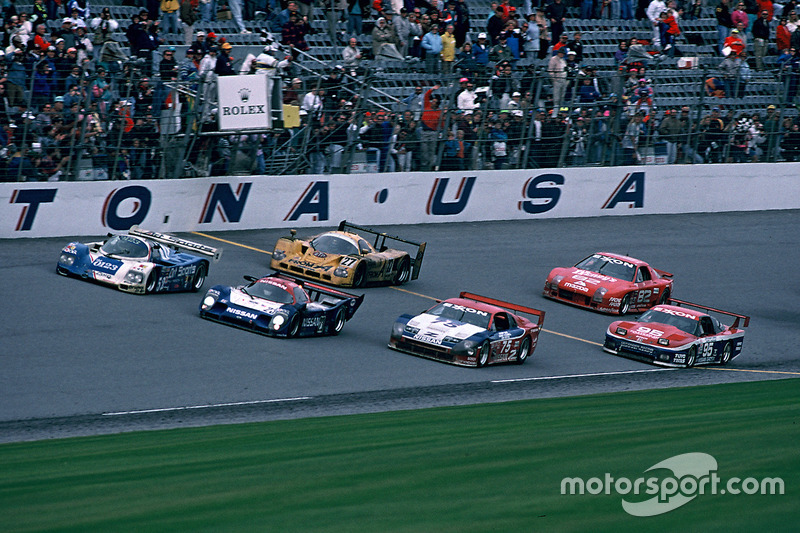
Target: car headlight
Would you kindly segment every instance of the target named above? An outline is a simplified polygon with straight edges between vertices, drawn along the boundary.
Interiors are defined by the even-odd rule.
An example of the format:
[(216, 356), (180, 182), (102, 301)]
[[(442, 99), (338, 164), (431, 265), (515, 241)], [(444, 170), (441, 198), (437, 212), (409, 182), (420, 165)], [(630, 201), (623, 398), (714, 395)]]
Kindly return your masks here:
[(406, 326), (401, 322), (397, 322), (397, 321), (393, 324), (392, 328), (391, 337), (394, 338), (401, 338)]
[(409, 325), (405, 325), (404, 329), (405, 333), (407, 333), (411, 335), (415, 335), (419, 332), (420, 328), (414, 327)]
[(477, 342), (470, 340), (464, 340), (453, 346), (453, 351), (456, 352), (464, 353), (469, 356), (475, 356), (476, 350)]
[(602, 302), (604, 297), (607, 292), (607, 289), (603, 287), (599, 287), (595, 292), (592, 298), (592, 301), (597, 303), (601, 303)]
[(658, 342), (659, 345), (665, 346), (669, 346), (669, 340), (665, 338), (659, 338), (657, 342)]
[(277, 261), (283, 260), (286, 256), (286, 252), (283, 250), (279, 249), (275, 249), (273, 252), (272, 257), (275, 260), (279, 260)]
[(456, 344), (460, 342), (462, 340), (457, 338), (449, 336), (445, 336), (442, 341), (446, 343)]
[(616, 329), (616, 333), (619, 335), (624, 336), (627, 334), (627, 330), (626, 329), (621, 327), (617, 327)]
[(271, 320), (269, 326), (270, 329), (277, 331), (280, 329), (285, 322), (286, 318), (282, 315), (275, 315)]
[(124, 281), (130, 284), (137, 285), (142, 283), (144, 279), (143, 273), (136, 271), (128, 271), (125, 276)]
[(202, 309), (206, 310), (207, 309), (211, 308), (216, 302), (217, 301), (217, 297), (213, 294), (207, 293), (203, 300), (202, 305)]
[(337, 267), (334, 271), (334, 276), (344, 278), (348, 277), (349, 273), (348, 269), (347, 269), (343, 267)]
[(558, 275), (553, 277), (549, 284), (549, 288), (553, 290), (557, 290), (558, 286), (563, 279), (564, 279), (564, 275)]
[(74, 265), (73, 264), (75, 260), (75, 256), (70, 254), (61, 254), (60, 258), (59, 259), (59, 263), (68, 266)]

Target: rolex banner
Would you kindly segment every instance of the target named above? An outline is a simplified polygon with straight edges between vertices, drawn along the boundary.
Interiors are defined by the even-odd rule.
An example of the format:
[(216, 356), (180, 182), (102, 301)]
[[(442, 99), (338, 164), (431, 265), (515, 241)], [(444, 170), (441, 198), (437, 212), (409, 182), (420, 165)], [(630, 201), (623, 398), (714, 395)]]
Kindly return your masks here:
[(272, 121), (269, 85), (272, 81), (266, 75), (253, 75), (223, 76), (218, 77), (218, 105), (219, 130), (262, 129), (272, 127)]

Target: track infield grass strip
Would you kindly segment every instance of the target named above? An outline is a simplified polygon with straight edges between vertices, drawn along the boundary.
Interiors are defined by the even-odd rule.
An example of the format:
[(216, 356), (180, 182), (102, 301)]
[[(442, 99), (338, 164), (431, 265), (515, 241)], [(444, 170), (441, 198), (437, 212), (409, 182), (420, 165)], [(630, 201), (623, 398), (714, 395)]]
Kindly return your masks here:
[[(681, 531), (796, 531), (800, 522), (800, 380), (792, 379), (419, 410), (121, 434), (0, 445), (0, 530), (6, 533), (21, 531), (243, 531), (354, 532)], [(640, 495), (618, 493), (627, 487), (620, 479), (657, 478), (658, 486), (668, 489), (672, 471), (648, 468), (671, 457), (694, 452), (709, 454), (717, 461), (718, 493), (731, 478), (782, 478), (785, 494), (709, 494), (710, 488), (679, 508), (655, 516), (635, 517), (623, 510), (622, 501), (641, 502), (653, 497), (642, 484)], [(585, 494), (561, 494), (563, 478), (582, 478), (587, 484)]]

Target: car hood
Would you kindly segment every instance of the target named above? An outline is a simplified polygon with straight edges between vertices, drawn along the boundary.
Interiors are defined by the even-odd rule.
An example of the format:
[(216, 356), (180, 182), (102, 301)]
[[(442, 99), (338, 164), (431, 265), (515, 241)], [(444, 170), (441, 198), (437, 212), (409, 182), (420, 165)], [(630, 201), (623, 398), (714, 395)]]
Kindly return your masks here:
[(550, 279), (556, 276), (563, 276), (563, 278), (559, 283), (559, 287), (567, 288), (589, 294), (593, 294), (596, 289), (602, 287), (611, 290), (617, 287), (627, 286), (629, 283), (613, 277), (572, 267), (574, 268), (559, 268), (555, 269), (551, 272)]
[(451, 337), (463, 340), (479, 333), (485, 332), (485, 329), (474, 325), (440, 317), (426, 313), (417, 316), (408, 321), (408, 325), (419, 329), (419, 334), (439, 339), (446, 337)]
[(274, 302), (258, 297), (253, 297), (247, 294), (240, 289), (231, 289), (229, 297), (230, 304), (267, 314), (274, 315), (284, 304)]
[[(618, 337), (623, 337), (628, 340), (644, 344), (665, 347), (658, 343), (659, 339), (666, 339), (670, 342), (667, 347), (672, 348), (679, 347), (692, 342), (698, 338), (693, 335), (689, 334), (673, 326), (656, 323), (649, 323), (626, 321), (616, 321), (609, 326), (608, 332)], [(617, 332), (618, 327), (625, 329), (627, 333), (624, 336)]]

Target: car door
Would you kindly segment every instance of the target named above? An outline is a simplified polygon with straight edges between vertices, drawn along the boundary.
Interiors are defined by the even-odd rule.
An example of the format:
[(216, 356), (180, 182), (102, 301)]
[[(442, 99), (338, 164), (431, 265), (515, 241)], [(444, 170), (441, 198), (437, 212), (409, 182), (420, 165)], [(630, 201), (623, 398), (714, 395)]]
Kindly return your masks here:
[(498, 312), (493, 315), (490, 327), (492, 334), (490, 340), (491, 346), (490, 357), (490, 361), (497, 362), (502, 362), (507, 361), (516, 356), (520, 347), (521, 341), (524, 336), (525, 331), (517, 325), (516, 321), (512, 315), (506, 312)]
[(649, 269), (645, 266), (638, 266), (634, 280), (637, 290), (633, 297), (632, 306), (641, 309), (647, 309), (656, 303), (660, 294), (656, 283), (651, 277)]

